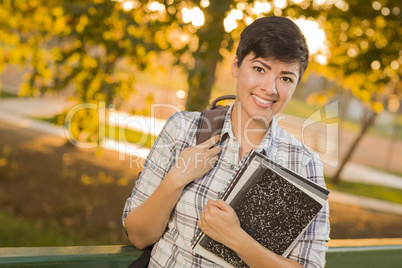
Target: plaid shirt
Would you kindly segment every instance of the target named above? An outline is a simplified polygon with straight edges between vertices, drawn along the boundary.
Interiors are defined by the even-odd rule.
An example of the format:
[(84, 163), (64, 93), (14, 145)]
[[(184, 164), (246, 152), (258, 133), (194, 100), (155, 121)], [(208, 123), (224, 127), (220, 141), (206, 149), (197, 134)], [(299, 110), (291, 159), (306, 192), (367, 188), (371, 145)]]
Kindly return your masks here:
[[(202, 177), (186, 186), (170, 217), (166, 231), (154, 247), (149, 267), (221, 267), (202, 257), (192, 253), (192, 242), (201, 229), (196, 224), (208, 199), (219, 199), (232, 179), (233, 175), (242, 162), (239, 163), (239, 143), (235, 138), (232, 130), (231, 115), (232, 106), (226, 116), (221, 135), (221, 149), (220, 157), (214, 168)], [(123, 214), (123, 226), (126, 217), (131, 210), (139, 205), (153, 193), (185, 148), (195, 145), (197, 126), (200, 119), (200, 112), (178, 112), (170, 117), (155, 142), (146, 160), (140, 177), (137, 181), (132, 193), (126, 203)], [(317, 155), (312, 152), (292, 136), (279, 127), (277, 121), (274, 116), (270, 127), (256, 151), (265, 153), (269, 158), (303, 176), (325, 187), (322, 164)], [(325, 261), (326, 242), (329, 238), (329, 212), (327, 202), (302, 236), (288, 257), (297, 261), (305, 267), (324, 267)]]

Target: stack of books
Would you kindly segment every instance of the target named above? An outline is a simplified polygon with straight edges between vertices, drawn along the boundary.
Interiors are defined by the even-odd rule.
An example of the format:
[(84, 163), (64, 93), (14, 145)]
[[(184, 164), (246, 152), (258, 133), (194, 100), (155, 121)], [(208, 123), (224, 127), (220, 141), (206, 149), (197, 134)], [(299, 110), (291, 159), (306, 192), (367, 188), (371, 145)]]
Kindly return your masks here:
[[(290, 252), (309, 225), (328, 199), (329, 191), (315, 183), (281, 166), (270, 160), (264, 155), (253, 150), (249, 154), (236, 174), (222, 197), (236, 212), (242, 228), (251, 236), (266, 248), (279, 255), (287, 257)], [(193, 251), (198, 254), (224, 267), (248, 267), (234, 251), (208, 237), (201, 231), (193, 243)]]

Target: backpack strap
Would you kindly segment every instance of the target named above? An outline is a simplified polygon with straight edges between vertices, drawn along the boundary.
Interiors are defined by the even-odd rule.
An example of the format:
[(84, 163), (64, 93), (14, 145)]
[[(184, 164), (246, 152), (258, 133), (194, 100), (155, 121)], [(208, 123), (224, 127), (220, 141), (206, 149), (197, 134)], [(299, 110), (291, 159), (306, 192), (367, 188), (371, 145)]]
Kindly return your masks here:
[(152, 248), (153, 250), (153, 245), (150, 246), (144, 249), (142, 255), (133, 262), (129, 267), (130, 268), (147, 268), (149, 264), (151, 258)]
[(228, 110), (229, 106), (216, 105), (220, 101), (230, 99), (236, 99), (236, 95), (225, 95), (219, 97), (215, 99), (207, 109), (201, 113), (200, 119), (198, 125), (196, 136), (197, 141), (196, 142), (197, 145), (220, 133), (222, 129), (224, 122), (225, 117)]

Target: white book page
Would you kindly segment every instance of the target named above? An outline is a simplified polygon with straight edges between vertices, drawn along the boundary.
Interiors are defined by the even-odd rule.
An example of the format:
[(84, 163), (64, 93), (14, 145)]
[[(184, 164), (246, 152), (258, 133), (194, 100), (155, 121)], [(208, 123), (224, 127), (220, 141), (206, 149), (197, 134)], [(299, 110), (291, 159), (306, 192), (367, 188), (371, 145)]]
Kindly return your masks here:
[(244, 186), (247, 183), (249, 179), (253, 174), (260, 166), (261, 165), (260, 161), (256, 161), (255, 158), (250, 162), (250, 163), (237, 183), (234, 188), (229, 195), (225, 201), (226, 201), (226, 203), (230, 204), (237, 194)]

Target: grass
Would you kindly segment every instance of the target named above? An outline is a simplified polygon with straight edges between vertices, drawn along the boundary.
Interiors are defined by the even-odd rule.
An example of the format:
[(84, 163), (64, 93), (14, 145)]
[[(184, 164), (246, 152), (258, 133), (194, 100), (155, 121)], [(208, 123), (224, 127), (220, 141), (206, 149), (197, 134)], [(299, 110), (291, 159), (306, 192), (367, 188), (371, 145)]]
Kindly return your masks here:
[(399, 130), (396, 136), (394, 126), (389, 126), (385, 127), (380, 125), (375, 125), (371, 128), (369, 129), (369, 133), (387, 138), (394, 139), (401, 141), (402, 139), (402, 127), (401, 129), (402, 124), (400, 122), (399, 125)]
[(125, 129), (117, 127), (114, 127), (113, 133), (109, 133), (109, 126), (106, 126), (106, 136), (113, 139), (117, 140), (121, 140), (120, 138), (121, 132), (125, 132), (123, 136), (123, 140), (134, 144), (140, 144), (143, 146), (150, 148), (154, 142), (156, 138), (156, 136), (149, 134), (147, 134), (133, 130), (129, 129)]
[(309, 105), (304, 101), (294, 98), (289, 102), (287, 106), (281, 113), (290, 115), (305, 118), (307, 118), (319, 109)]
[(402, 204), (402, 189), (398, 189), (386, 187), (375, 185), (371, 185), (363, 183), (353, 182), (342, 180), (336, 185), (330, 182), (330, 180), (326, 177), (326, 184), (328, 189), (352, 194), (367, 197), (373, 198), (386, 201), (398, 203)]
[(402, 179), (402, 174), (401, 172), (393, 171), (385, 169), (378, 168), (376, 167), (370, 166), (370, 168), (378, 171), (383, 172), (397, 176), (401, 177)]
[(35, 221), (35, 223), (27, 219), (23, 219), (17, 218), (3, 211), (0, 211), (0, 221), (2, 226), (7, 228), (0, 228), (0, 247), (19, 247), (42, 246), (66, 246), (87, 245), (87, 242), (77, 234), (71, 231), (69, 232), (59, 230), (55, 227), (47, 226), (40, 224)]
[[(3, 211), (0, 211), (0, 221), (3, 226), (7, 226), (7, 228), (0, 228), (0, 246), (4, 247), (8, 247), (51, 246), (71, 246), (97, 244), (97, 241), (87, 241), (72, 231), (63, 231), (58, 228), (41, 224), (35, 223), (27, 219), (17, 218)], [(395, 189), (384, 187), (345, 181), (341, 181), (337, 186), (327, 181), (327, 186), (329, 190), (335, 190), (362, 196), (374, 198), (397, 203), (402, 203), (402, 190)]]
[(12, 93), (6, 92), (0, 89), (0, 98), (14, 98), (18, 97), (17, 95)]
[[(402, 141), (402, 115), (397, 115), (393, 125), (386, 126), (378, 124), (374, 124), (368, 131), (368, 133), (374, 135), (386, 138), (390, 138)], [(305, 101), (298, 99), (293, 98), (285, 109), (281, 113), (298, 117), (307, 118), (311, 115), (318, 110), (318, 108), (308, 105)], [(348, 119), (340, 121), (339, 118), (339, 127), (345, 130), (351, 131), (356, 133), (361, 131), (361, 125), (359, 121)], [(395, 124), (399, 125), (399, 130), (396, 136), (395, 134)]]
[[(144, 133), (130, 129), (113, 126), (106, 125), (105, 128), (106, 131), (105, 136), (112, 139), (119, 140), (134, 144), (140, 144), (145, 147), (151, 148), (156, 138), (156, 136), (150, 134)], [(45, 122), (58, 125), (60, 122), (64, 122), (64, 119), (60, 121), (60, 115), (55, 115), (57, 116), (45, 118), (39, 117), (34, 117), (35, 120), (39, 120)]]

